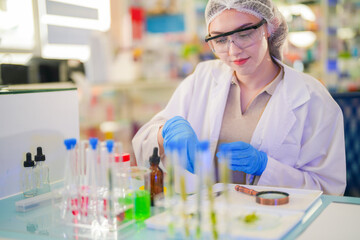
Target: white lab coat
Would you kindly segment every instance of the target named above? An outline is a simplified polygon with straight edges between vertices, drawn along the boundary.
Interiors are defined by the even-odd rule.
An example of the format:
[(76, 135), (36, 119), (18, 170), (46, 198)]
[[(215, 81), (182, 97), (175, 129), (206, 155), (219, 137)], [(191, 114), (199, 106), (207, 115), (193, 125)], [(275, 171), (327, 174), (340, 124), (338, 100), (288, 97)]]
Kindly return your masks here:
[[(320, 189), (326, 194), (343, 195), (346, 185), (346, 172), (343, 118), (341, 110), (326, 89), (319, 81), (308, 75), (299, 72), (279, 62), (284, 68), (284, 79), (278, 85), (273, 95), (270, 99), (254, 131), (250, 144), (268, 155), (268, 162), (265, 170), (258, 180), (257, 185), (313, 189)], [(224, 111), (233, 72), (231, 68), (219, 60), (211, 60), (199, 64), (193, 73), (184, 80), (177, 88), (164, 110), (157, 114), (137, 132), (132, 142), (136, 158), (139, 165), (146, 165), (145, 162), (152, 153), (153, 147), (158, 146), (157, 135), (159, 127), (169, 119), (177, 115), (181, 116), (189, 121), (200, 140), (209, 140), (210, 142), (212, 156), (214, 157), (220, 131)], [(253, 176), (248, 175), (247, 184), (252, 181)]]

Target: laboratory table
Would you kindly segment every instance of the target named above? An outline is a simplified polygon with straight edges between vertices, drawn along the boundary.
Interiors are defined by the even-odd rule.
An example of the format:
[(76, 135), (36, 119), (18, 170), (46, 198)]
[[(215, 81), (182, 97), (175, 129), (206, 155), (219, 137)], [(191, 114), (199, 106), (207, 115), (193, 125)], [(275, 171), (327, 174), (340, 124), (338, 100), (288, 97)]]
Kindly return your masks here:
[[(315, 239), (320, 236), (321, 232), (334, 239), (344, 232), (348, 235), (344, 239), (359, 239), (360, 227), (351, 227), (359, 224), (360, 217), (357, 213), (360, 208), (360, 198), (322, 195), (314, 205), (307, 210), (299, 224), (298, 224), (285, 235), (284, 239)], [(0, 200), (0, 239), (75, 239), (84, 239), (81, 237), (76, 237), (76, 231), (70, 227), (59, 225), (53, 218), (51, 213), (53, 209), (51, 205), (29, 211), (25, 213), (17, 212), (15, 206), (15, 202), (24, 198), (19, 194)], [(132, 225), (129, 230), (119, 230), (114, 237), (116, 239), (166, 239), (166, 234), (162, 231), (147, 229), (144, 223), (139, 222)], [(330, 205), (337, 204), (341, 202), (340, 207), (336, 205), (340, 212), (336, 215), (331, 217), (330, 225), (333, 224), (337, 227), (329, 226), (325, 219), (317, 223), (323, 214)], [(351, 213), (342, 211), (342, 206), (350, 206)], [(152, 214), (156, 214), (159, 209), (152, 208)], [(317, 228), (323, 229), (310, 229), (315, 223)]]

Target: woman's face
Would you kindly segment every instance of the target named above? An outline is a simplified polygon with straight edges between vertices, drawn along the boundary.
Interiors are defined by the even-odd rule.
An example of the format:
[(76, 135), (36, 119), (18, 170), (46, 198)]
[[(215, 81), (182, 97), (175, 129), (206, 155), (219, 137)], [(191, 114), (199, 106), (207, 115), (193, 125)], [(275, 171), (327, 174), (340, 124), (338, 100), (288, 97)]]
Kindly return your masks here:
[[(236, 45), (233, 35), (228, 36), (228, 39), (233, 40), (229, 43), (228, 51), (220, 53), (214, 52), (224, 62), (235, 70), (238, 77), (243, 76), (256, 74), (259, 67), (264, 63), (266, 58), (270, 58), (267, 40), (267, 35), (266, 23), (256, 30), (259, 35), (251, 45), (242, 49), (241, 46)], [(255, 25), (259, 23), (262, 20), (250, 14), (240, 12), (233, 9), (225, 10), (212, 21), (209, 26), (209, 32), (212, 37), (220, 34)]]

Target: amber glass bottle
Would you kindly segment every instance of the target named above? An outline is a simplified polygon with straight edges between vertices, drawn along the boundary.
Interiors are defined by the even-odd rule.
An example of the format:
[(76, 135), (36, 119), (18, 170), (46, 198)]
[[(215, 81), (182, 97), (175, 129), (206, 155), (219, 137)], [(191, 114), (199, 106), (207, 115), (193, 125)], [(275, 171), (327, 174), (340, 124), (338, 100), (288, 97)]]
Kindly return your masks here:
[(160, 157), (158, 155), (158, 149), (156, 146), (153, 150), (153, 155), (149, 158), (150, 166), (150, 185), (151, 201), (151, 205), (154, 206), (154, 201), (157, 197), (161, 197), (161, 193), (162, 194), (164, 189), (163, 182), (163, 172), (161, 168), (159, 166), (160, 161)]

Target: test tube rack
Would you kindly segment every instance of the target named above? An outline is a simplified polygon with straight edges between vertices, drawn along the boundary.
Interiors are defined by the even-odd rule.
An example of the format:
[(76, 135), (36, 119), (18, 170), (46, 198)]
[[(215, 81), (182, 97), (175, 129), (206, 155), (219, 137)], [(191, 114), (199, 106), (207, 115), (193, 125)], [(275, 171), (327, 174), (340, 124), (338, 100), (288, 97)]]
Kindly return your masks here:
[(134, 200), (130, 174), (128, 167), (122, 166), (122, 161), (118, 161), (120, 155), (122, 157), (122, 146), (120, 142), (115, 142), (111, 140), (101, 142), (96, 139), (92, 138), (78, 142), (74, 139), (66, 139), (64, 142), (67, 149), (67, 157), (65, 163), (64, 187), (54, 192), (58, 197), (53, 199), (60, 199), (60, 201), (53, 201), (54, 208), (56, 212), (54, 215), (55, 221), (59, 221), (63, 224), (72, 226), (77, 229), (77, 236), (90, 237), (97, 237), (103, 239), (119, 234), (119, 230), (127, 228), (135, 223), (134, 216)]

